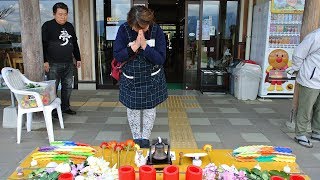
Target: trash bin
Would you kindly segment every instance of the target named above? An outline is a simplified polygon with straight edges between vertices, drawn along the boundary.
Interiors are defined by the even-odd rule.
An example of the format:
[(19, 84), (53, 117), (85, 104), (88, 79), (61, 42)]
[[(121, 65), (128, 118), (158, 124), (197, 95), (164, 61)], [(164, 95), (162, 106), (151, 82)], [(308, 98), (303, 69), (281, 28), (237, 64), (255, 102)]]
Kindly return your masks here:
[(241, 61), (240, 59), (234, 59), (232, 63), (227, 67), (227, 71), (229, 74), (229, 93), (232, 95), (234, 95), (234, 70), (236, 67)]
[(259, 65), (255, 64), (240, 62), (236, 67), (233, 71), (234, 71), (234, 95), (237, 99), (244, 100), (255, 100), (257, 97), (259, 87), (260, 79), (262, 75), (261, 67)]

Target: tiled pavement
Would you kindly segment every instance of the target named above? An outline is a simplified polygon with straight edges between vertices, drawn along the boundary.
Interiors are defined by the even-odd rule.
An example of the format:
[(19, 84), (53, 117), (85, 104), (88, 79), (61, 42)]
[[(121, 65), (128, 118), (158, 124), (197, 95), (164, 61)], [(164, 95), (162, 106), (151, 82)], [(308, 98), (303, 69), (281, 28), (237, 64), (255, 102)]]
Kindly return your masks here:
[[(212, 144), (214, 148), (225, 148), (232, 149), (238, 146), (260, 144), (264, 144), (280, 146), (288, 146), (292, 148), (297, 156), (297, 161), (303, 171), (308, 174), (314, 179), (320, 179), (320, 142), (314, 141), (314, 148), (310, 149), (305, 148), (296, 144), (292, 139), (294, 135), (292, 131), (285, 127), (285, 122), (289, 117), (289, 113), (291, 105), (291, 100), (287, 99), (274, 99), (266, 101), (241, 101), (236, 99), (230, 95), (203, 95), (197, 91), (169, 90), (170, 97), (168, 101), (157, 108), (157, 119), (152, 133), (152, 137), (162, 136), (170, 138), (173, 147), (202, 147), (202, 145), (208, 143)], [(118, 90), (78, 91), (74, 90), (72, 97), (72, 103), (73, 109), (77, 110), (77, 115), (73, 116), (64, 115), (65, 129), (61, 130), (57, 121), (54, 122), (54, 131), (56, 140), (71, 140), (85, 142), (94, 145), (99, 145), (101, 141), (110, 140), (124, 140), (131, 137), (130, 129), (126, 120), (126, 110), (118, 101)], [(5, 129), (0, 126), (0, 179), (5, 179), (16, 167), (22, 159), (36, 147), (46, 145), (48, 145), (47, 135), (45, 129), (35, 130), (29, 133), (23, 130), (21, 144), (16, 144), (16, 129)], [(3, 108), (8, 105), (10, 97), (8, 92), (0, 91), (0, 107), (1, 105), (0, 115), (2, 118)]]

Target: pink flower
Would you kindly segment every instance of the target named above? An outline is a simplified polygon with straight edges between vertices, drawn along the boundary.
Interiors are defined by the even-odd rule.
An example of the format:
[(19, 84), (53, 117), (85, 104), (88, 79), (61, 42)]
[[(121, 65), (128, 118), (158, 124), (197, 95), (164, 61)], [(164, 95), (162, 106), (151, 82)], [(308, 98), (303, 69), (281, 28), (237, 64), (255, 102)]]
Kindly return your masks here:
[(223, 176), (222, 174), (223, 180), (234, 180), (235, 178), (235, 177), (233, 173), (228, 171), (223, 172)]

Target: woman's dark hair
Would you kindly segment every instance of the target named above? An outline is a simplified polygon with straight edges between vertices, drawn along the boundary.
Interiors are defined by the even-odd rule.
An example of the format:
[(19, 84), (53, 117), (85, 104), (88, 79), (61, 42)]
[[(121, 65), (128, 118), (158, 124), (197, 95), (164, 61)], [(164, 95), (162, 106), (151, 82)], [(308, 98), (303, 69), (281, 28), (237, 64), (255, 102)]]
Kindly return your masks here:
[(128, 23), (130, 27), (134, 27), (139, 29), (143, 29), (144, 28), (148, 25), (150, 25), (154, 23), (154, 15), (153, 11), (144, 6), (138, 5), (140, 6), (133, 6), (128, 13), (127, 18), (127, 23)]
[(58, 8), (66, 10), (68, 14), (68, 6), (65, 4), (61, 2), (59, 2), (57, 3), (53, 6), (53, 13), (55, 14), (56, 13)]

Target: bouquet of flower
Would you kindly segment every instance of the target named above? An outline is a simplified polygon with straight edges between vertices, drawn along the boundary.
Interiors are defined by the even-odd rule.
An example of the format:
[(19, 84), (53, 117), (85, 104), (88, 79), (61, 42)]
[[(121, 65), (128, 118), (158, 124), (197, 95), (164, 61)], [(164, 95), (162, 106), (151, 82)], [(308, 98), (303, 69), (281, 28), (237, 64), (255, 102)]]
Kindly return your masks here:
[(105, 161), (104, 159), (95, 157), (94, 156), (90, 156), (84, 162), (79, 164), (75, 164), (71, 161), (63, 163), (58, 164), (54, 162), (50, 162), (47, 166), (46, 168), (40, 168), (36, 170), (35, 170), (31, 173), (30, 174), (28, 178), (33, 179), (47, 180), (48, 179), (58, 179), (58, 176), (63, 173), (67, 173), (71, 172), (76, 180), (94, 180), (98, 179), (109, 180), (117, 180), (118, 178), (118, 170), (115, 166), (111, 167), (109, 167), (110, 163)]
[(203, 169), (203, 173), (204, 179), (209, 180), (247, 180), (246, 173), (243, 171), (239, 171), (233, 166), (229, 166), (224, 164), (219, 167), (217, 167), (214, 163), (210, 163)]

